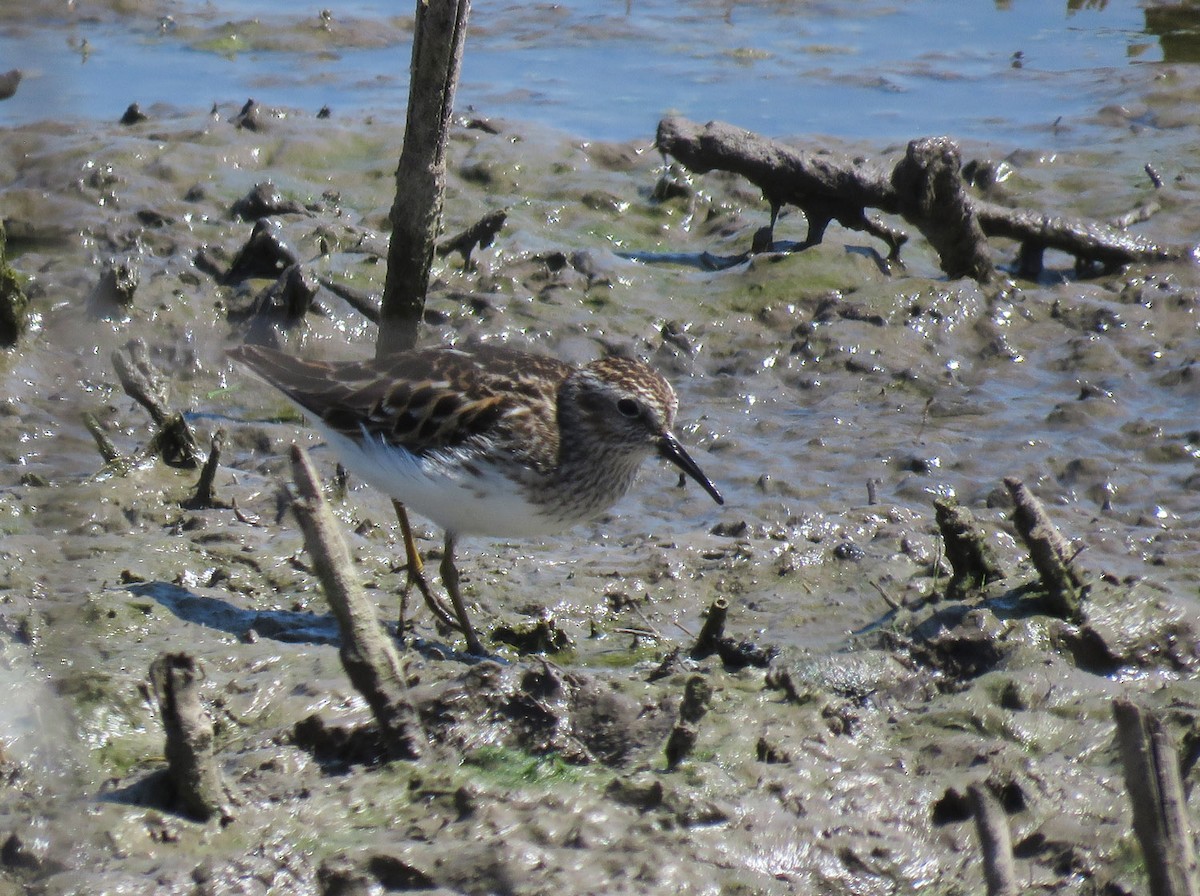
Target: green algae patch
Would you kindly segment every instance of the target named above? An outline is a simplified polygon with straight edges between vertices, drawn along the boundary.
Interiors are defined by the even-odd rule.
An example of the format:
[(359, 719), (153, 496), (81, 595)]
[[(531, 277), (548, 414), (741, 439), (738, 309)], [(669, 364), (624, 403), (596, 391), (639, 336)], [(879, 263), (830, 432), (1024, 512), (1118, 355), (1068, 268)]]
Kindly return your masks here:
[(535, 756), (523, 751), (501, 746), (483, 746), (466, 754), (463, 759), (463, 771), (475, 771), (482, 781), (506, 788), (536, 785), (545, 786), (565, 782), (579, 782), (588, 777), (587, 771), (581, 766), (570, 764), (557, 754)]

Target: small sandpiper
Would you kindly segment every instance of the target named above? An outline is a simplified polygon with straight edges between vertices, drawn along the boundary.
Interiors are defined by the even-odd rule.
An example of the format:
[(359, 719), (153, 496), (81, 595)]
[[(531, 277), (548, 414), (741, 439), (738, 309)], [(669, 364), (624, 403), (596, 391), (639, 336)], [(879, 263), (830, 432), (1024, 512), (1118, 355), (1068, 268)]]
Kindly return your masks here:
[(402, 352), (378, 359), (338, 363), (301, 360), (271, 349), (246, 344), (228, 353), (284, 394), (313, 423), (349, 470), (393, 499), (405, 525), (410, 574), (420, 575), (420, 564), (401, 505), (410, 507), (446, 531), (440, 572), (470, 653), (484, 653), (462, 601), (454, 555), (459, 535), (526, 536), (556, 534), (600, 514), (627, 493), (642, 462), (655, 453), (671, 462), (703, 487), (718, 505), (725, 500), (671, 432), (678, 401), (668, 381), (641, 361), (611, 356), (577, 367), (558, 360), (501, 346), (441, 347)]

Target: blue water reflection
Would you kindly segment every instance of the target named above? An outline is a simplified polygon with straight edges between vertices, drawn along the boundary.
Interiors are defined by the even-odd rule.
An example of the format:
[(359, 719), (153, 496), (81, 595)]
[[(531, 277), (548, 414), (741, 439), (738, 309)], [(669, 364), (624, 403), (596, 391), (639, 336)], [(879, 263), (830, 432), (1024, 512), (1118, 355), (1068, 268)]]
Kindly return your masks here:
[[(1134, 2), (1058, 3), (927, 0), (836, 2), (677, 3), (664, 0), (568, 0), (555, 4), (475, 3), (458, 105), (488, 115), (548, 123), (585, 138), (622, 139), (652, 136), (657, 119), (672, 111), (702, 120), (723, 119), (772, 135), (824, 133), (854, 139), (902, 139), (941, 131), (968, 138), (1013, 140), (1028, 129), (1049, 129), (1056, 120), (1090, 115), (1107, 103), (1124, 101), (1122, 71), (1164, 60), (1163, 45), (1185, 62), (1192, 47), (1188, 21), (1157, 13), (1151, 27), (1167, 36), (1147, 33), (1149, 13)], [(171, 3), (169, 19), (160, 14), (70, 16), (0, 9), (0, 70), (18, 67), (27, 75), (16, 96), (0, 104), (0, 121), (19, 122), (51, 117), (116, 119), (131, 101), (191, 108), (240, 103), (248, 98), (313, 113), (326, 104), (341, 113), (402, 116), (406, 98), (410, 5), (356, 0), (330, 7), (333, 30), (355, 20), (379, 21), (386, 43), (332, 39), (324, 46), (305, 41), (302, 50), (262, 49), (254, 34), (314, 29), (319, 10), (281, 1), (252, 2)], [(254, 18), (244, 45), (219, 39)]]

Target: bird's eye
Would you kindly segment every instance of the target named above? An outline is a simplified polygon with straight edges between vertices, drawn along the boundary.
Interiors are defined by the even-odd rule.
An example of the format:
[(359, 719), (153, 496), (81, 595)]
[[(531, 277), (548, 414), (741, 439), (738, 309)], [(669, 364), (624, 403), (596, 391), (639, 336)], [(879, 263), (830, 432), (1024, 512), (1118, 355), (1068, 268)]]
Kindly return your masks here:
[(624, 416), (632, 419), (640, 416), (641, 411), (637, 402), (628, 398), (622, 398), (617, 403), (617, 410)]

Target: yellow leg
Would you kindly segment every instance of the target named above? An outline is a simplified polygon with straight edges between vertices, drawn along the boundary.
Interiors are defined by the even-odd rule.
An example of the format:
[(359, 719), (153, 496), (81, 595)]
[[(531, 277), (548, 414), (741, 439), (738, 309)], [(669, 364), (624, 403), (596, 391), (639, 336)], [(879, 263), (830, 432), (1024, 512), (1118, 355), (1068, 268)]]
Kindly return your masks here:
[(459, 621), (460, 628), (466, 639), (468, 653), (479, 656), (485, 655), (483, 647), (470, 622), (459, 588), (459, 574), (454, 562), (455, 536), (448, 530), (445, 534), (444, 552), (440, 568), (441, 577)]
[(451, 614), (442, 604), (430, 587), (424, 573), (424, 566), (417, 548), (405, 507), (401, 502), (393, 500), (393, 504), (400, 526), (406, 554), (407, 570), (407, 579), (402, 595), (399, 628), (403, 630), (408, 591), (415, 585), (437, 620), (450, 629), (459, 629), (459, 624)]

